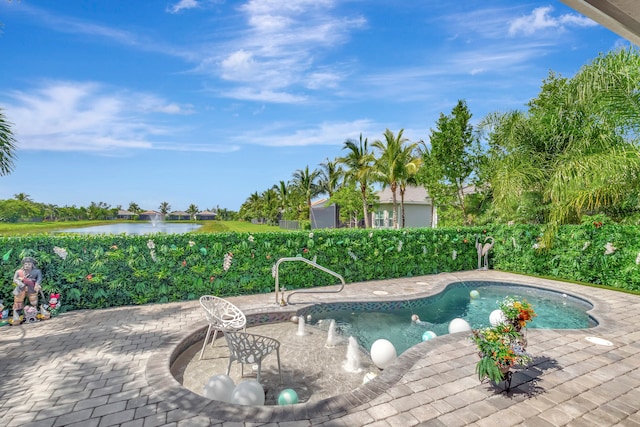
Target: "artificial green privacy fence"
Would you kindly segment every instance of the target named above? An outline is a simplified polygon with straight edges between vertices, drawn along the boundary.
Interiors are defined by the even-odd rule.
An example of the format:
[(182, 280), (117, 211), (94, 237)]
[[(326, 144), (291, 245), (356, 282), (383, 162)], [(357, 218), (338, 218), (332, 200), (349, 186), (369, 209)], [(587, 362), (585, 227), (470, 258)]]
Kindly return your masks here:
[[(10, 307), (13, 275), (23, 256), (35, 256), (44, 275), (43, 287), (46, 293), (59, 292), (62, 296), (62, 310), (107, 307), (194, 299), (204, 294), (223, 296), (269, 292), (274, 290), (273, 268), (278, 258), (303, 256), (342, 275), (346, 283), (477, 269), (476, 239), (483, 244), (492, 236), (495, 243), (490, 253), (490, 268), (520, 273), (549, 276), (640, 291), (640, 227), (591, 224), (561, 227), (550, 251), (542, 251), (538, 248), (541, 228), (537, 226), (500, 226), (485, 228), (378, 230), (345, 229), (279, 233), (228, 233), (136, 236), (50, 235), (28, 237), (0, 238), (0, 271), (4, 284), (0, 289), (0, 297)], [(285, 263), (280, 266), (280, 285), (290, 289), (337, 284), (336, 278), (302, 263)]]

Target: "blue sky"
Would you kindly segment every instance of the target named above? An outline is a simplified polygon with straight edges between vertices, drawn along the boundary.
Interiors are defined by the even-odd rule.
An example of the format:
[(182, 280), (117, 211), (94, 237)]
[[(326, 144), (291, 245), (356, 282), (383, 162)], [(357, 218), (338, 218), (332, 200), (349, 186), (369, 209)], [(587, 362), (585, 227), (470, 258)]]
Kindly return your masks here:
[(166, 200), (173, 210), (186, 210), (192, 202), (202, 210), (217, 207), (237, 210), (252, 192), (263, 192), (281, 180), (289, 182), (294, 172), (339, 157), (346, 138), (381, 139), (385, 129), (403, 132), (411, 141), (427, 140), (441, 112), (448, 115), (459, 99), (465, 99), (476, 123), (489, 112), (523, 109), (527, 101), (536, 96), (550, 69), (568, 78), (599, 55), (629, 42), (557, 1), (475, 1), (287, 0), (172, 0), (160, 1), (0, 0), (0, 53), (1, 57), (0, 106), (13, 127), (18, 146), (14, 172), (0, 178), (0, 200), (25, 192), (36, 202), (87, 207), (92, 201), (127, 208), (132, 201), (144, 209), (155, 209)]

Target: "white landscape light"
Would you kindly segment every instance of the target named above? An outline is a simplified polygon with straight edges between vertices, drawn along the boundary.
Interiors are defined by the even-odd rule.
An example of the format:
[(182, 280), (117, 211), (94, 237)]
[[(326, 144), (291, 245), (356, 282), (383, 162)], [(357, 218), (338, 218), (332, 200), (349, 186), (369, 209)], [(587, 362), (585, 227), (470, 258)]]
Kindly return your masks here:
[(375, 365), (380, 369), (384, 369), (392, 363), (396, 359), (397, 355), (396, 349), (393, 344), (389, 341), (385, 339), (378, 339), (372, 344), (370, 354), (371, 354), (371, 358)]
[(460, 332), (471, 331), (471, 327), (467, 321), (461, 318), (455, 318), (449, 323), (448, 330), (450, 334)]
[(235, 388), (231, 397), (231, 403), (250, 406), (262, 406), (265, 402), (265, 396), (263, 386), (256, 380), (251, 379), (240, 382)]
[(205, 397), (212, 399), (229, 403), (231, 402), (231, 396), (236, 386), (233, 380), (229, 376), (221, 374), (219, 375), (212, 376), (205, 385), (203, 393)]
[(506, 323), (506, 318), (504, 314), (501, 309), (496, 309), (491, 312), (489, 318), (490, 323), (492, 326), (496, 326), (500, 324)]

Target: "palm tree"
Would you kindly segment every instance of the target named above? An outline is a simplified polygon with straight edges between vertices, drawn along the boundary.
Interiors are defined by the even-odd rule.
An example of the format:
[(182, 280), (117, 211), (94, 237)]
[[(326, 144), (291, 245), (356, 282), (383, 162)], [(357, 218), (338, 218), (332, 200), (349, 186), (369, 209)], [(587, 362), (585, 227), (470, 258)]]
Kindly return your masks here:
[(402, 153), (404, 166), (402, 170), (402, 174), (398, 180), (398, 186), (400, 195), (401, 227), (405, 228), (405, 217), (404, 198), (407, 185), (417, 185), (417, 174), (422, 163), (422, 159), (420, 154), (417, 151), (418, 143), (412, 143), (402, 149)]
[(367, 190), (373, 176), (373, 165), (375, 158), (368, 148), (368, 141), (365, 137), (364, 141), (361, 133), (358, 142), (348, 138), (344, 143), (343, 150), (349, 150), (346, 156), (338, 158), (337, 162), (346, 166), (345, 176), (345, 180), (358, 183), (362, 199), (365, 224), (365, 228), (370, 228), (370, 220), (368, 212)]
[(134, 202), (130, 202), (129, 206), (128, 207), (128, 211), (129, 211), (135, 214), (142, 212), (142, 210), (138, 204)]
[(14, 167), (13, 161), (15, 157), (16, 143), (11, 128), (11, 124), (6, 120), (2, 109), (0, 109), (0, 176), (2, 176), (10, 174)]
[(33, 201), (29, 195), (24, 193), (17, 193), (19, 194), (14, 194), (14, 199), (25, 202), (33, 202)]
[(399, 131), (397, 136), (394, 136), (393, 132), (386, 128), (384, 135), (384, 141), (378, 140), (374, 141), (372, 145), (380, 151), (380, 155), (375, 164), (375, 168), (378, 178), (384, 187), (389, 186), (392, 194), (393, 212), (393, 228), (398, 228), (396, 192), (398, 187), (399, 181), (405, 174), (405, 164), (404, 143), (409, 140), (403, 137), (403, 128)]
[(159, 205), (159, 210), (163, 217), (167, 215), (169, 212), (171, 208), (171, 206), (168, 202), (164, 201)]
[(320, 175), (320, 171), (317, 170), (309, 171), (309, 166), (307, 165), (304, 170), (300, 169), (296, 170), (293, 175), (293, 185), (299, 189), (304, 196), (306, 204), (308, 217), (307, 219), (311, 218), (311, 200), (321, 192), (320, 188), (316, 182)]
[(331, 198), (333, 194), (340, 186), (340, 182), (344, 174), (344, 171), (337, 161), (330, 161), (327, 157), (326, 162), (319, 164), (322, 168), (320, 172), (319, 186), (322, 192), (328, 194), (329, 198)]
[(196, 215), (199, 211), (198, 207), (194, 204), (190, 204), (187, 210), (185, 211), (190, 215), (193, 220), (196, 220)]
[(289, 184), (281, 180), (279, 184), (272, 186), (276, 193), (279, 203), (280, 211), (283, 215), (288, 206), (288, 204), (290, 193)]

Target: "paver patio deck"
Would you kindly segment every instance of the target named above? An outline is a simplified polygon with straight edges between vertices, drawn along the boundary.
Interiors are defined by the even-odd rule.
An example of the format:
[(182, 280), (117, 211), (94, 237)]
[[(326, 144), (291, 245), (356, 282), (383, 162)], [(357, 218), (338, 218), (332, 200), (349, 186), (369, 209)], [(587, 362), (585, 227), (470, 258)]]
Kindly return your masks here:
[[(600, 323), (596, 328), (577, 330), (528, 330), (528, 351), (537, 357), (527, 370), (515, 373), (510, 393), (502, 393), (488, 382), (480, 383), (474, 373), (477, 352), (467, 333), (447, 335), (417, 345), (400, 356), (381, 376), (351, 392), (312, 403), (287, 406), (246, 407), (209, 400), (183, 388), (170, 374), (170, 357), (197, 331), (207, 327), (198, 301), (73, 312), (36, 324), (0, 328), (0, 426), (230, 426), (237, 425), (266, 426), (461, 426), (465, 425), (486, 426), (640, 426), (640, 296), (494, 271), (470, 271), (409, 278), (350, 284), (339, 294), (296, 294), (288, 307), (277, 307), (274, 294), (228, 298), (248, 314), (298, 309), (310, 302), (329, 301), (410, 299), (440, 292), (449, 283), (462, 280), (492, 280), (540, 286), (587, 299), (595, 305), (590, 314)], [(585, 337), (600, 337), (612, 342), (612, 346), (594, 344)], [(384, 298), (373, 291), (386, 291)]]

